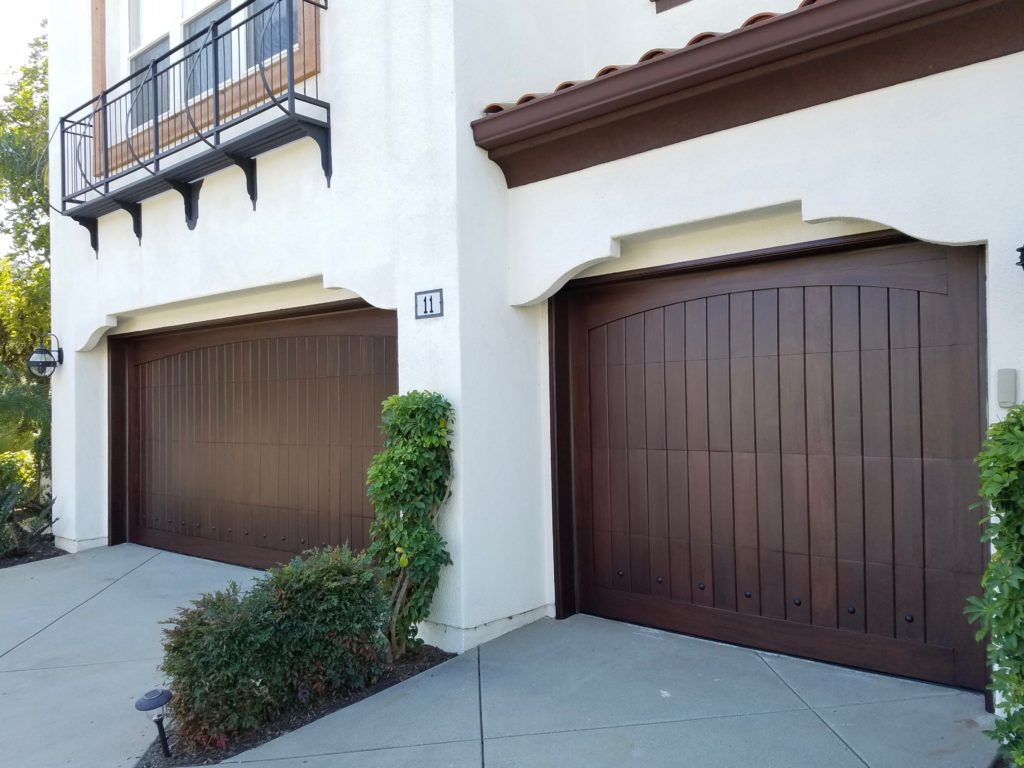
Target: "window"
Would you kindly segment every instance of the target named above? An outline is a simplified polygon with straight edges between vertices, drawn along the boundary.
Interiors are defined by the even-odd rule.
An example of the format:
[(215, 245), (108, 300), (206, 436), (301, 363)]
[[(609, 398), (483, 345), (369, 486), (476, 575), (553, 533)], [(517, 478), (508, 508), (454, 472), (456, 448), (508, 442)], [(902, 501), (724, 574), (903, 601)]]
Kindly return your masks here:
[[(228, 20), (218, 32), (218, 39), (214, 39), (212, 35), (206, 34), (188, 46), (184, 76), (187, 80), (186, 93), (190, 100), (212, 89), (214, 79), (213, 64), (213, 46), (217, 46), (217, 57), (219, 64), (219, 84), (232, 79), (232, 36), (229, 32), (232, 22)], [(230, 11), (230, 0), (222, 0), (185, 24), (184, 32), (185, 40), (206, 31), (214, 21), (222, 17)]]
[[(256, 0), (251, 7), (251, 19), (247, 27), (248, 32), (247, 49), (247, 65), (252, 67), (263, 61), (287, 50), (288, 26), (287, 12), (289, 4), (275, 0)], [(291, 45), (295, 45), (298, 41), (299, 25), (298, 12), (301, 2), (293, 2), (292, 7), (292, 28)]]
[(130, 0), (129, 7), (129, 46), (131, 51), (136, 51), (141, 48), (147, 47), (155, 41), (167, 35), (178, 20), (180, 15), (180, 8), (178, 3), (167, 0)]
[[(147, 71), (132, 79), (132, 98), (130, 104), (132, 126), (138, 128), (153, 119), (153, 82)], [(131, 58), (130, 63), (132, 72), (148, 67), (151, 62), (169, 52), (169, 38), (165, 36)], [(161, 114), (169, 110), (169, 83), (166, 74), (157, 77), (157, 114)]]

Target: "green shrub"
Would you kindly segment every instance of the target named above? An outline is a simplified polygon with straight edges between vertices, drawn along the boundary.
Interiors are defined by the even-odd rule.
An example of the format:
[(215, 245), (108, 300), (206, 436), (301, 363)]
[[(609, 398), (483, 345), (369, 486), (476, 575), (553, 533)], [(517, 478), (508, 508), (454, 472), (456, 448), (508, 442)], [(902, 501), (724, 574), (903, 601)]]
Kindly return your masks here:
[(982, 581), (984, 593), (982, 598), (971, 597), (965, 612), (971, 621), (979, 623), (977, 638), (980, 642), (988, 635), (988, 661), (993, 671), (990, 687), (997, 695), (997, 722), (990, 735), (999, 742), (1004, 756), (1016, 766), (1024, 766), (1024, 406), (1017, 406), (1009, 411), (1005, 419), (989, 428), (988, 437), (978, 458), (981, 484), (980, 495), (988, 505), (982, 540), (992, 544), (992, 554)]
[(417, 624), (427, 618), (442, 566), (452, 564), (445, 542), (436, 527), (438, 515), (449, 494), (452, 479), (451, 436), (452, 406), (441, 394), (412, 391), (386, 399), (382, 408), (382, 428), (385, 434), (384, 449), (375, 456), (368, 472), (368, 494), (376, 513), (371, 529), (370, 553), (380, 569), (383, 587), (389, 599), (390, 617), (388, 636), (391, 658), (400, 658), (407, 648), (416, 644)]
[(37, 492), (38, 484), (38, 477), (36, 463), (32, 450), (19, 450), (0, 453), (0, 489), (16, 484), (22, 487), (22, 500), (30, 498)]
[(223, 746), (232, 736), (256, 728), (280, 714), (339, 692), (363, 688), (379, 676), (386, 645), (383, 634), (387, 608), (368, 556), (353, 556), (347, 547), (308, 551), (285, 566), (271, 570), (244, 594), (234, 582), (226, 590), (204, 595), (166, 622), (163, 670), (170, 677), (173, 696), (170, 707), (178, 734), (201, 747)]
[(47, 494), (33, 495), (17, 482), (6, 485), (0, 493), (0, 558), (24, 555), (44, 536), (49, 532), (53, 523), (52, 514), (54, 499)]

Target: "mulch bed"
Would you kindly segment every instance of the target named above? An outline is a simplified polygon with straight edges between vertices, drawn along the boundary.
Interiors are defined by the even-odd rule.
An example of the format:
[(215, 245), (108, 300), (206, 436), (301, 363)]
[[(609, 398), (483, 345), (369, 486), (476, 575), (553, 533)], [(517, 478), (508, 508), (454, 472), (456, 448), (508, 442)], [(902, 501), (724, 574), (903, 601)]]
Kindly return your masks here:
[(64, 555), (69, 553), (56, 547), (54, 544), (52, 536), (48, 536), (35, 543), (26, 554), (14, 557), (0, 558), (0, 569), (11, 567), (31, 562), (48, 559)]
[(405, 657), (395, 664), (373, 685), (365, 689), (322, 701), (311, 709), (289, 713), (262, 728), (235, 737), (226, 748), (190, 753), (191, 745), (178, 744), (172, 726), (168, 732), (172, 757), (166, 759), (156, 739), (136, 764), (135, 768), (168, 768), (179, 766), (215, 765), (226, 759), (288, 733), (336, 711), (346, 707), (453, 658), (454, 654), (447, 653), (433, 646), (425, 645), (416, 651), (409, 652)]

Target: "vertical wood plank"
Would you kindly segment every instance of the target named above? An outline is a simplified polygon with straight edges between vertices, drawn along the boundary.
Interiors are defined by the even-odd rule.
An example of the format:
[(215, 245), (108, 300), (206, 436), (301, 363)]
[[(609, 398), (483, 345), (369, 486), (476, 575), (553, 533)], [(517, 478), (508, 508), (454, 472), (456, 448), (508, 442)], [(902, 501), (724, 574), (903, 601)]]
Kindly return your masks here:
[(783, 549), (782, 484), (779, 400), (778, 293), (775, 289), (754, 291), (754, 369), (756, 462), (760, 581), (761, 585), (761, 612), (764, 616), (781, 619), (786, 618), (786, 603)]
[(730, 337), (730, 304), (728, 294), (708, 298), (706, 305), (707, 331), (707, 403), (708, 443), (710, 451), (731, 452), (730, 367), (729, 351)]
[(631, 582), (629, 547), (629, 489), (626, 391), (625, 321), (617, 320), (607, 325), (607, 378), (609, 453), (609, 493), (610, 501), (613, 586), (617, 589), (628, 590)]
[(605, 587), (612, 586), (611, 533), (611, 517), (609, 473), (608, 377), (606, 348), (607, 344), (607, 330), (603, 326), (591, 331), (589, 338), (589, 364), (590, 410), (591, 472), (592, 494), (591, 500), (593, 539), (593, 577), (595, 585)]
[(733, 491), (732, 454), (713, 450), (710, 454), (710, 479), (712, 524), (711, 529), (713, 550), (712, 555), (713, 564), (714, 602), (716, 607), (735, 611), (737, 607), (736, 586), (735, 539), (733, 511)]
[(778, 291), (779, 353), (779, 398), (783, 513), (782, 517), (786, 603), (786, 618), (805, 623), (810, 621), (811, 610), (807, 478), (807, 435), (804, 357), (804, 296), (802, 288), (783, 288)]
[(669, 511), (669, 538), (671, 581), (671, 597), (677, 601), (692, 602), (692, 577), (691, 570), (688, 471), (687, 452), (670, 449), (667, 454), (668, 495)]
[(864, 461), (865, 504), (864, 508), (866, 591), (866, 628), (869, 633), (889, 637), (895, 637), (894, 572), (891, 412), (888, 291), (883, 288), (863, 287), (861, 291), (861, 383), (863, 407), (862, 426)]
[(861, 631), (865, 629), (865, 604), (863, 470), (861, 435), (860, 348), (860, 305), (859, 288), (839, 286), (832, 289), (832, 353), (835, 452), (838, 598), (840, 628)]
[(686, 420), (685, 353), (685, 304), (675, 304), (665, 308), (664, 316), (665, 338), (665, 387), (666, 409), (666, 447), (671, 450), (686, 450), (687, 424)]
[(688, 451), (688, 505), (690, 516), (690, 560), (692, 584), (692, 599), (696, 605), (714, 606), (714, 587), (712, 553), (713, 544), (711, 526), (710, 457), (708, 451)]

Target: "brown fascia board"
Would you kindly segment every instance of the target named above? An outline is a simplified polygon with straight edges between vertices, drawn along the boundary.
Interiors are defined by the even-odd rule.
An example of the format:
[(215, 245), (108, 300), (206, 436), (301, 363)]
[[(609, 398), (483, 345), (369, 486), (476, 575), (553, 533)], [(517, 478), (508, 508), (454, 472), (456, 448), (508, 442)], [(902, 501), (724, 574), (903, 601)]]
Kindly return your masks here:
[(511, 188), (710, 133), (973, 63), (1024, 50), (1024, 2), (1020, 0), (826, 0), (754, 26), (729, 33), (473, 122), (474, 139), (502, 169)]

